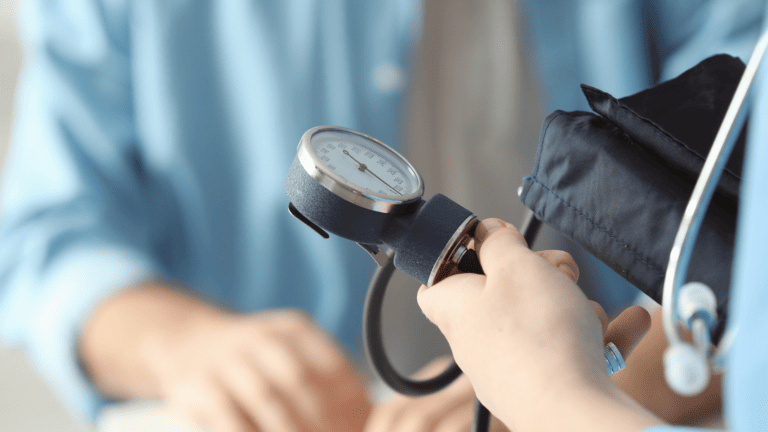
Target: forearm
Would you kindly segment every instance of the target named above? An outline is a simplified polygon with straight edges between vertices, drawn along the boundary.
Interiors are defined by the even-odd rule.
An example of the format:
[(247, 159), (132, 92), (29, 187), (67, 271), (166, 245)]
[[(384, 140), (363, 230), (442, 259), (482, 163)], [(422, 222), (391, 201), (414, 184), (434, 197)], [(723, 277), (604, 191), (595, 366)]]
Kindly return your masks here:
[(638, 431), (651, 426), (665, 423), (624, 393), (619, 389), (614, 387), (611, 392), (596, 392), (591, 394), (573, 398), (574, 403), (564, 410), (564, 416), (551, 416), (558, 424), (555, 430), (567, 430), (571, 424), (571, 430), (588, 431), (623, 432)]
[(150, 352), (157, 344), (169, 343), (180, 336), (220, 321), (227, 316), (227, 312), (166, 283), (153, 281), (136, 286), (111, 298), (97, 309), (85, 325), (79, 341), (78, 354), (83, 367), (95, 385), (106, 395), (112, 398), (153, 397), (159, 396), (160, 391), (157, 379), (149, 362)]

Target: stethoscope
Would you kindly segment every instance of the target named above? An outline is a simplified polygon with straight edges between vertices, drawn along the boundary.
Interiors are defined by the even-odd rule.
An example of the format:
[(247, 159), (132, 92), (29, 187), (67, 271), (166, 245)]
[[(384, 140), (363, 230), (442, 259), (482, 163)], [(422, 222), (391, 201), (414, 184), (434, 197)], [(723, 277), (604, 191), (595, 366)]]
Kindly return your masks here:
[[(711, 288), (700, 282), (684, 283), (696, 240), (708, 206), (744, 123), (754, 81), (768, 45), (768, 31), (758, 40), (704, 164), (686, 208), (672, 247), (663, 286), (663, 326), (669, 346), (665, 352), (663, 361), (666, 383), (677, 393), (686, 396), (692, 396), (700, 393), (707, 387), (712, 371), (721, 372), (725, 370), (725, 358), (739, 329), (729, 324), (718, 346), (712, 345), (711, 334), (717, 319), (717, 300)], [(682, 326), (692, 333), (692, 343), (686, 342), (682, 336)]]

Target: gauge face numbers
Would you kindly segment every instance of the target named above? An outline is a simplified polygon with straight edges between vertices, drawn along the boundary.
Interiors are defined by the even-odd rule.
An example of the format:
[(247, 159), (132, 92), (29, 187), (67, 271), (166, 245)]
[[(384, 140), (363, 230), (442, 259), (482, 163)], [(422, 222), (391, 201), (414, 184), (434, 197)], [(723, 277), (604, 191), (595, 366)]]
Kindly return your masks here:
[(341, 131), (323, 131), (311, 136), (311, 146), (317, 156), (326, 167), (357, 187), (360, 191), (384, 195), (397, 199), (414, 192), (418, 186), (418, 180), (412, 173), (411, 169), (395, 154), (388, 149), (375, 142), (355, 134)]

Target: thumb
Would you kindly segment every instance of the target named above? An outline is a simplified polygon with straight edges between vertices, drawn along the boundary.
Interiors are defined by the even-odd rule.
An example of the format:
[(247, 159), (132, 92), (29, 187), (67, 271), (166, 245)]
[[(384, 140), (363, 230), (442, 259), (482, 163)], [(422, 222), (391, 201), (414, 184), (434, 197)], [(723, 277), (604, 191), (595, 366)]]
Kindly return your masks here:
[(640, 306), (633, 306), (623, 311), (618, 317), (611, 322), (605, 335), (604, 340), (605, 344), (613, 342), (626, 361), (629, 356), (650, 329), (651, 321), (650, 315), (645, 309)]
[(466, 315), (472, 313), (471, 308), (472, 300), (482, 289), (486, 276), (466, 273), (454, 275), (430, 287), (422, 285), (417, 293), (417, 302), (423, 313), (432, 323), (436, 325), (445, 336), (449, 337), (452, 322), (462, 322)]

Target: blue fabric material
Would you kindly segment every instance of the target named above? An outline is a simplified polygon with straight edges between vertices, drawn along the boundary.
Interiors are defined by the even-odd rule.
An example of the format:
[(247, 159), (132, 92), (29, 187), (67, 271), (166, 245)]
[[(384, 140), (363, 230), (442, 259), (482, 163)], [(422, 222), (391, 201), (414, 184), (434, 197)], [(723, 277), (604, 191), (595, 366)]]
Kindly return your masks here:
[(768, 279), (765, 272), (767, 262), (765, 248), (768, 243), (768, 229), (766, 225), (768, 188), (768, 136), (768, 61), (764, 60), (759, 77), (759, 87), (751, 118), (752, 124), (748, 138), (749, 142), (745, 159), (744, 178), (741, 206), (739, 214), (736, 259), (734, 265), (734, 289), (731, 302), (731, 313), (739, 329), (728, 363), (729, 371), (725, 377), (725, 408), (732, 431), (749, 431), (768, 430), (768, 344), (764, 343), (768, 325)]
[[(768, 211), (768, 203), (765, 198), (768, 194), (768, 141), (768, 63), (764, 62), (759, 78), (759, 89), (754, 102), (746, 152), (738, 226), (730, 309), (730, 325), (738, 328), (738, 333), (726, 363), (727, 367), (724, 390), (724, 411), (731, 431), (768, 431), (768, 346), (765, 342), (765, 336), (768, 329), (768, 281), (764, 270), (768, 264), (764, 250), (768, 240), (768, 229), (765, 222)], [(645, 432), (668, 432), (699, 429), (672, 427), (647, 428)]]
[[(768, 281), (765, 273), (766, 263), (765, 246), (768, 242), (768, 228), (765, 223), (768, 212), (768, 172), (765, 168), (768, 164), (768, 62), (764, 60), (758, 79), (753, 105), (744, 165), (737, 235), (730, 308), (730, 325), (739, 330), (726, 363), (727, 367), (724, 383), (724, 412), (731, 431), (768, 431), (768, 346), (764, 343), (768, 325)], [(668, 432), (697, 429), (674, 427), (647, 428), (645, 432)], [(764, 12), (758, 15), (766, 21), (762, 26), (762, 31), (768, 30), (768, 13)], [(738, 18), (754, 21), (756, 13), (752, 9), (752, 15), (740, 14)], [(768, 6), (762, 5), (767, 12)]]
[(302, 132), (313, 126), (330, 123), (362, 131), (397, 147), (406, 68), (420, 25), (420, 7), (415, 1), (270, 1), (238, 0), (217, 2), (97, 0), (57, 2), (27, 1), (21, 19), (27, 58), (19, 88), (13, 141), (2, 183), (3, 217), (0, 239), (0, 320), (3, 341), (26, 344), (43, 374), (54, 383), (61, 398), (77, 413), (94, 415), (104, 403), (78, 368), (75, 343), (84, 320), (107, 296), (152, 276), (181, 281), (198, 294), (239, 311), (286, 307), (304, 308), (354, 352), (358, 351), (363, 299), (374, 264), (356, 245), (339, 239), (324, 240), (289, 216), (283, 183)]

